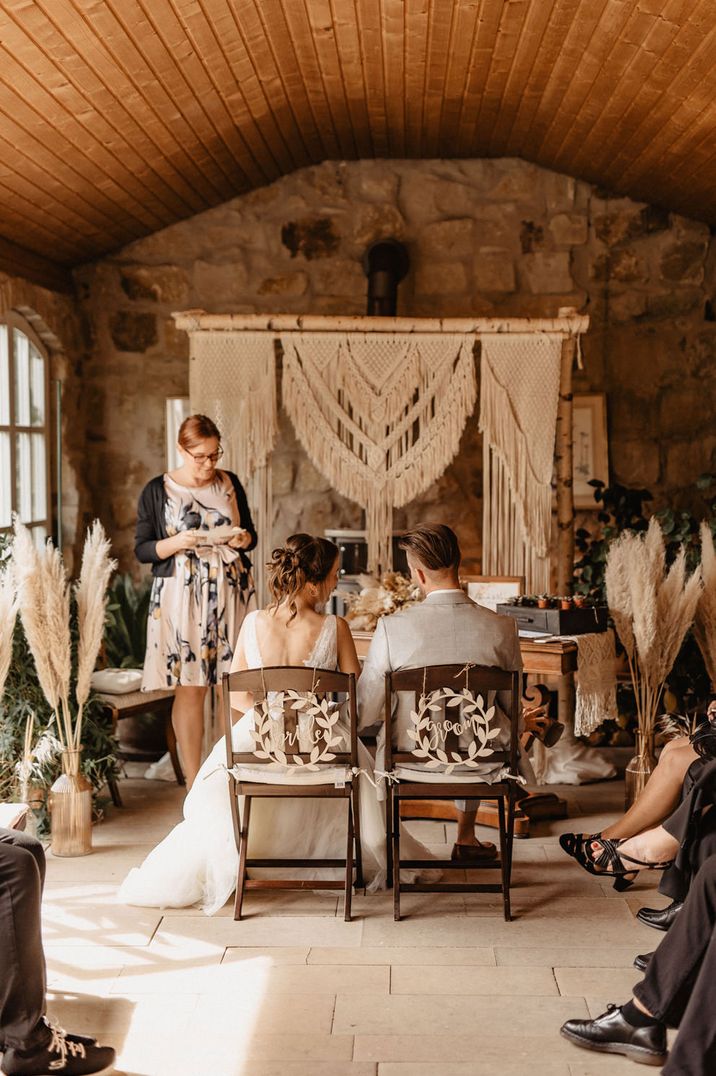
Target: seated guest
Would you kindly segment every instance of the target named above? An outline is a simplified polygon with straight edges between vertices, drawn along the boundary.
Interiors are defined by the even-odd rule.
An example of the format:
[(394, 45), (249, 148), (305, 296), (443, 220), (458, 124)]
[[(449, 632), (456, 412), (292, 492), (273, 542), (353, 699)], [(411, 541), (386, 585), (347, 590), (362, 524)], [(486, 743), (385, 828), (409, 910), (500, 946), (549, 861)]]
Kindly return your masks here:
[(98, 1046), (95, 1039), (75, 1034), (69, 1034), (45, 1017), (46, 985), (45, 964), (41, 935), (41, 903), (45, 872), (45, 857), (42, 844), (32, 836), (0, 828), (0, 1025), (0, 1050), (3, 1054), (0, 1071), (8, 1076), (42, 1076), (56, 1072), (69, 1076), (99, 1076), (112, 1070), (115, 1057), (113, 1048)]
[[(383, 717), (385, 694), (385, 674), (390, 671), (427, 665), (470, 662), (511, 671), (521, 671), (521, 658), (516, 621), (499, 615), (472, 602), (461, 589), (458, 577), (461, 554), (455, 533), (445, 524), (425, 523), (401, 537), (400, 548), (405, 550), (412, 579), (426, 596), (424, 602), (379, 619), (358, 686), (359, 721), (361, 729), (377, 724)], [(497, 856), (494, 844), (481, 844), (475, 836), (474, 827), (478, 800), (456, 801), (458, 812), (458, 833), (452, 859), (488, 859)], [(495, 743), (498, 747), (509, 743), (509, 723), (506, 715), (508, 702), (498, 696), (497, 716), (503, 728)], [(411, 700), (401, 697), (397, 702), (397, 719), (400, 733), (410, 726)], [(485, 781), (502, 768), (500, 764), (485, 763), (479, 772)], [(384, 733), (382, 727), (379, 735), (377, 769), (381, 769)]]
[[(591, 1050), (623, 1054), (640, 1063), (665, 1066), (662, 1070), (663, 1076), (711, 1076), (716, 1069), (716, 856), (710, 856), (696, 876), (683, 908), (668, 934), (651, 958), (643, 981), (635, 987), (632, 999), (621, 1007), (609, 1006), (606, 1012), (593, 1020), (576, 1019), (566, 1021), (561, 1030), (563, 1035), (576, 1044)], [(670, 1026), (680, 1028), (675, 1045), (667, 1059), (666, 1029)]]

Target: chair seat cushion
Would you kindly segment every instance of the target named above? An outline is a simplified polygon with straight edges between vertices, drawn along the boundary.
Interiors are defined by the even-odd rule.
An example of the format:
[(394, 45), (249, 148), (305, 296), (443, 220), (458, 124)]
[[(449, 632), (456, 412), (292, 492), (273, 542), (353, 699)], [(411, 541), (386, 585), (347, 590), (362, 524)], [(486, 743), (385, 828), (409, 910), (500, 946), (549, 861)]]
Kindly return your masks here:
[(422, 767), (412, 767), (404, 765), (396, 765), (393, 771), (394, 776), (400, 781), (442, 784), (496, 784), (504, 780), (506, 775), (509, 771), (506, 767), (501, 767), (490, 773), (479, 773), (466, 769), (450, 774), (446, 774), (440, 770), (428, 770)]
[(350, 767), (342, 766), (326, 766), (316, 770), (309, 770), (295, 766), (274, 768), (267, 765), (258, 765), (242, 764), (234, 767), (232, 771), (239, 781), (254, 783), (290, 785), (329, 785), (341, 787), (351, 781), (353, 776)]

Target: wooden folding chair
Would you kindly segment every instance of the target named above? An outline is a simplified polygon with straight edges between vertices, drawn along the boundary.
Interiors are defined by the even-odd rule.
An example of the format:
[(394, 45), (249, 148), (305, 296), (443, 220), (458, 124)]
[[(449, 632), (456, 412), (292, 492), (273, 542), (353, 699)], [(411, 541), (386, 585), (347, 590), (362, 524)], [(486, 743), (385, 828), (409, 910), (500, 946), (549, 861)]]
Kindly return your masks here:
[[(389, 774), (386, 825), (389, 883), (393, 885), (395, 921), (399, 921), (401, 892), (502, 892), (505, 921), (511, 920), (510, 891), (518, 749), (519, 674), (485, 666), (449, 664), (399, 670), (385, 675), (385, 719), (386, 770)], [(450, 800), (461, 799), (495, 800), (498, 804), (500, 859), (467, 864), (463, 861), (402, 860), (400, 854), (400, 804), (410, 800)], [(501, 883), (401, 883), (400, 869), (501, 870)], [(500, 728), (494, 723), (493, 697), (496, 692), (509, 694), (510, 743), (506, 749), (489, 747)], [(399, 738), (392, 704), (395, 692), (412, 692), (414, 705), (411, 716), (411, 727)], [(479, 777), (479, 765), (500, 763), (511, 776), (490, 785)]]
[[(345, 894), (345, 920), (350, 922), (354, 864), (356, 889), (363, 887), (360, 823), (355, 675), (303, 667), (268, 667), (225, 674), (222, 682), (227, 763), (232, 778), (229, 788), (232, 817), (239, 859), (234, 916), (239, 921), (246, 889), (343, 889)], [(248, 858), (248, 848), (252, 799), (259, 798), (331, 798), (347, 800), (346, 858), (337, 859), (279, 858)], [(254, 751), (235, 752), (232, 745), (231, 692), (250, 692), (254, 700)], [(344, 870), (344, 881), (247, 878), (249, 869), (266, 867), (317, 868), (336, 868)], [(349, 724), (348, 745), (339, 750), (334, 724), (339, 714), (338, 700), (343, 695)], [(306, 783), (310, 773), (319, 783)], [(243, 811), (239, 810), (239, 797), (243, 797)]]

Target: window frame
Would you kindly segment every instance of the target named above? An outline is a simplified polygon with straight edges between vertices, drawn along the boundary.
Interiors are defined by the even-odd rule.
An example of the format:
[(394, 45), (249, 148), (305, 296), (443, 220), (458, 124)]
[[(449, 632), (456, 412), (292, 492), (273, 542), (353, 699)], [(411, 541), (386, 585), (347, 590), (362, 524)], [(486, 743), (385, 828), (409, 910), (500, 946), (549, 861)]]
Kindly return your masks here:
[[(39, 528), (44, 528), (46, 540), (54, 535), (52, 507), (53, 463), (51, 454), (52, 436), (50, 357), (47, 347), (24, 317), (15, 311), (7, 311), (0, 319), (0, 325), (5, 326), (8, 336), (8, 360), (9, 424), (0, 423), (0, 433), (10, 433), (10, 492), (11, 516), (18, 512), (17, 449), (17, 438), (19, 434), (33, 434), (44, 433), (45, 451), (45, 515), (43, 519), (21, 520), (34, 533)], [(44, 367), (44, 413), (42, 426), (21, 425), (16, 422), (17, 403), (15, 330), (23, 334), (43, 359)], [(12, 522), (8, 525), (0, 525), (0, 535), (12, 532)]]

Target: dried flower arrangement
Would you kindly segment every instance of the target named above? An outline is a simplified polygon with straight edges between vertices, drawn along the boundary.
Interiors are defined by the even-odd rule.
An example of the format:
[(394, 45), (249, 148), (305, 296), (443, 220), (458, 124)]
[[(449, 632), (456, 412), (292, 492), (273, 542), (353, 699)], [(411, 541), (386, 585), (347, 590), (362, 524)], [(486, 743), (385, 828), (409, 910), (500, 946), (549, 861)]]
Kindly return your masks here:
[(626, 532), (610, 544), (606, 561), (605, 579), (608, 605), (618, 634), (625, 649), (636, 703), (641, 753), (647, 753), (653, 735), (663, 689), (685, 636), (694, 619), (702, 589), (700, 569), (688, 576), (686, 570), (686, 552), (683, 545), (667, 569), (664, 535), (658, 520), (652, 516), (645, 534)]
[(420, 603), (424, 599), (420, 588), (407, 577), (398, 572), (389, 572), (381, 576), (379, 580), (367, 575), (359, 577), (361, 588), (359, 594), (348, 594), (346, 600), (348, 607), (347, 618), (354, 630), (363, 631), (373, 631), (380, 617)]
[(703, 659), (711, 685), (711, 690), (716, 690), (716, 554), (711, 528), (708, 523), (702, 522), (700, 529), (701, 551), (701, 569), (703, 588), (696, 610), (693, 632)]

